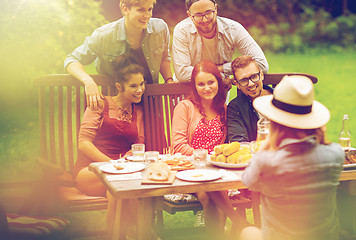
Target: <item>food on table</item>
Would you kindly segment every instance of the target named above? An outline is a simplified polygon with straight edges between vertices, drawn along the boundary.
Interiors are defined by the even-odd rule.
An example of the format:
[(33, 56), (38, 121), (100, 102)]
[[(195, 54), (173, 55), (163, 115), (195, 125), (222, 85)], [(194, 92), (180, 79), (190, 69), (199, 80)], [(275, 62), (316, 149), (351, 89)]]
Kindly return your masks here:
[(247, 163), (250, 159), (252, 157), (251, 153), (244, 150), (240, 150), (242, 151), (238, 151), (227, 157), (227, 163), (234, 163), (232, 164), (241, 163)]
[(196, 178), (204, 176), (203, 174), (194, 174), (190, 176)]
[(356, 163), (356, 150), (352, 150), (348, 151), (345, 151), (345, 164), (352, 164)]
[(193, 169), (194, 167), (193, 163), (190, 161), (189, 161), (187, 156), (181, 154), (181, 153), (177, 153), (173, 155), (169, 154), (166, 154), (166, 160), (162, 161), (165, 162), (169, 166), (171, 170), (182, 170)]
[(239, 142), (233, 142), (228, 144), (224, 144), (223, 148), (222, 153), (217, 154), (215, 150), (215, 148), (220, 149), (222, 148), (216, 148), (220, 146), (222, 145), (220, 145), (215, 147), (214, 149), (214, 154), (211, 155), (210, 158), (211, 161), (224, 163), (235, 164), (248, 163), (251, 157), (252, 157), (249, 145), (240, 144)]
[(163, 162), (153, 162), (149, 167), (147, 171), (148, 177), (148, 179), (156, 181), (164, 181), (168, 180), (170, 171), (167, 164)]
[(222, 154), (223, 153), (223, 149), (230, 144), (220, 144), (222, 145), (218, 145), (214, 147), (214, 150), (215, 154)]
[(238, 142), (231, 142), (233, 143), (229, 143), (228, 146), (227, 146), (223, 149), (223, 153), (225, 156), (229, 156), (234, 153), (238, 151), (240, 148), (240, 143)]
[(222, 163), (227, 162), (226, 156), (223, 154), (219, 154), (218, 156), (217, 154), (216, 161), (219, 162), (224, 162)]
[(125, 168), (125, 167), (123, 163), (115, 163), (112, 165), (116, 168), (114, 169), (121, 170)]

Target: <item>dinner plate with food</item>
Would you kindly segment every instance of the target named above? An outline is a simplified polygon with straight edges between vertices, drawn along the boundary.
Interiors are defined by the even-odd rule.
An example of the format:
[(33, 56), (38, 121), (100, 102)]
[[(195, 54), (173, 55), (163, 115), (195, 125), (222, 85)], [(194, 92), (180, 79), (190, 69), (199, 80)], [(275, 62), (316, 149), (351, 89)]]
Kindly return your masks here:
[(211, 181), (216, 180), (222, 177), (221, 173), (220, 172), (216, 170), (204, 169), (190, 169), (192, 170), (187, 170), (178, 172), (176, 175), (176, 177), (182, 180), (189, 181), (199, 182), (204, 181)]
[(104, 172), (114, 174), (123, 174), (137, 172), (142, 170), (146, 167), (145, 166), (143, 163), (133, 162), (126, 162), (122, 163), (111, 163), (105, 164), (100, 166), (99, 169)]
[(241, 144), (238, 142), (231, 142), (233, 143), (219, 145), (214, 148), (214, 153), (208, 158), (208, 162), (216, 166), (222, 167), (225, 168), (242, 168), (247, 167), (250, 160), (252, 156), (251, 153), (250, 146), (247, 144)]
[(163, 162), (167, 164), (170, 169), (171, 170), (175, 170), (179, 171), (183, 170), (194, 169), (194, 165), (191, 161), (191, 157), (184, 155), (181, 154), (181, 153), (177, 153), (173, 155), (170, 154), (166, 154), (162, 159)]
[(347, 170), (356, 169), (356, 149), (352, 148), (354, 149), (348, 150), (350, 151), (345, 151), (345, 162), (343, 166), (345, 170)]

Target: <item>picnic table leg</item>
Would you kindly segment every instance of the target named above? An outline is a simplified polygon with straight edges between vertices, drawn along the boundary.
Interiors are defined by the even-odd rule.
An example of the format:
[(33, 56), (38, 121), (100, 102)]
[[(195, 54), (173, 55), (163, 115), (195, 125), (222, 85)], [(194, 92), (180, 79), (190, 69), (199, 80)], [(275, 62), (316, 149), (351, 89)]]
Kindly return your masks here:
[(117, 205), (116, 206), (113, 214), (115, 218), (113, 224), (108, 224), (109, 239), (116, 240), (126, 239), (126, 231), (121, 223), (122, 219), (123, 221), (122, 214), (122, 207), (124, 204), (122, 203), (126, 200), (120, 199), (115, 199), (113, 204)]
[(152, 239), (153, 233), (152, 226), (153, 206), (153, 198), (139, 198), (138, 201), (138, 222), (137, 229), (138, 239), (141, 240)]
[(260, 197), (258, 192), (251, 191), (252, 208), (253, 212), (254, 220), (255, 223), (254, 224), (255, 226), (260, 228), (261, 226), (261, 221), (260, 204)]

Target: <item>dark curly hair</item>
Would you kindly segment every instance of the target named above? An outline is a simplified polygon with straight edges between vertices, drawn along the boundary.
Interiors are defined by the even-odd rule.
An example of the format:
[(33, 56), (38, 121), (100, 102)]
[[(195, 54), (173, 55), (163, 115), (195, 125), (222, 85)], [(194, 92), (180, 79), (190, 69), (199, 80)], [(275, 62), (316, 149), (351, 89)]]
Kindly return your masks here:
[(129, 53), (125, 54), (123, 54), (118, 56), (112, 61), (112, 65), (114, 70), (114, 77), (115, 82), (121, 84), (125, 83), (130, 79), (130, 75), (133, 74), (142, 73), (140, 74), (144, 75), (144, 68), (140, 65), (139, 64), (137, 59), (133, 54)]
[(196, 76), (201, 72), (209, 73), (213, 75), (217, 79), (218, 85), (218, 90), (217, 94), (214, 98), (212, 104), (213, 109), (219, 114), (222, 125), (222, 131), (225, 131), (226, 127), (225, 103), (226, 99), (226, 92), (224, 89), (224, 84), (222, 80), (222, 76), (217, 67), (216, 64), (208, 60), (204, 60), (195, 65), (193, 69), (191, 79), (192, 94), (190, 99), (195, 106), (196, 106), (203, 117), (206, 117), (205, 111), (201, 103), (201, 99), (197, 91), (196, 86)]

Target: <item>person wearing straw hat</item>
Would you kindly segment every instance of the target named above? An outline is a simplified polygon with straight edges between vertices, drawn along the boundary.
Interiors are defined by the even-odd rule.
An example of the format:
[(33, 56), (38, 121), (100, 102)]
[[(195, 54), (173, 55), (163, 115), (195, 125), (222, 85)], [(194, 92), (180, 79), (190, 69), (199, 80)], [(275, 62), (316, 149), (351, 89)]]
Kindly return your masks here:
[(256, 98), (253, 103), (254, 108), (270, 120), (270, 135), (261, 147), (259, 151), (255, 153), (242, 177), (242, 182), (248, 187), (261, 193), (262, 226), (261, 231), (252, 227), (244, 228), (240, 235), (240, 239), (289, 240), (315, 240), (338, 239), (338, 212), (336, 202), (336, 194), (345, 156), (342, 147), (335, 143), (328, 143), (325, 138), (325, 124), (330, 120), (330, 112), (324, 105), (314, 99), (314, 91), (312, 82), (308, 77), (298, 76), (285, 76), (276, 87), (273, 94)]

